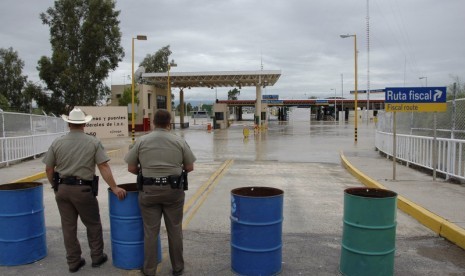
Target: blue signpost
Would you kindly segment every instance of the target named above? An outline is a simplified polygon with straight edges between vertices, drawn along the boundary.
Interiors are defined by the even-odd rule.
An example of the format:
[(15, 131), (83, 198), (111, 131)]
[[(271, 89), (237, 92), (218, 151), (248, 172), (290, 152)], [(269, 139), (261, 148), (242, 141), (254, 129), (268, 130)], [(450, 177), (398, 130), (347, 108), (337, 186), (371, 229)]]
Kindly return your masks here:
[(388, 112), (445, 112), (447, 108), (446, 99), (446, 87), (397, 87), (393, 88), (387, 87), (385, 90), (385, 110)]
[(387, 87), (385, 90), (385, 108), (386, 112), (393, 112), (393, 174), (393, 181), (396, 177), (396, 112), (434, 112), (433, 121), (433, 129), (434, 133), (433, 142), (433, 150), (432, 154), (433, 160), (433, 180), (436, 181), (437, 153), (437, 135), (436, 131), (437, 127), (437, 123), (436, 112), (444, 112), (447, 110), (446, 95), (446, 87)]

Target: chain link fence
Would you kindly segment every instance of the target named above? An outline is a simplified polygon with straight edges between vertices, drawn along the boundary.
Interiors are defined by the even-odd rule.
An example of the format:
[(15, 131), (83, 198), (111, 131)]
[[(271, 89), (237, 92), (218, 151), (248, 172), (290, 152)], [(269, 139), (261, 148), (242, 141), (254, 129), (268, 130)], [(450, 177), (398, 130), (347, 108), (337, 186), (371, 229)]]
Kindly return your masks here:
[(0, 166), (8, 165), (10, 162), (17, 161), (36, 156), (46, 152), (53, 140), (69, 131), (67, 123), (60, 118), (47, 116), (20, 113), (4, 112), (0, 112)]
[[(465, 140), (465, 99), (457, 99), (456, 101), (447, 101), (447, 112), (436, 112), (436, 118), (437, 122), (436, 127), (438, 138), (460, 139)], [(414, 112), (410, 113), (402, 112), (397, 112), (396, 117), (396, 133), (401, 134), (434, 137), (434, 112)], [(388, 112), (380, 111), (378, 116), (377, 131), (392, 133), (393, 131), (393, 112)]]
[(11, 137), (27, 136), (43, 134), (57, 133), (64, 132), (68, 131), (68, 124), (59, 117), (55, 117), (22, 113), (0, 112), (0, 138)]

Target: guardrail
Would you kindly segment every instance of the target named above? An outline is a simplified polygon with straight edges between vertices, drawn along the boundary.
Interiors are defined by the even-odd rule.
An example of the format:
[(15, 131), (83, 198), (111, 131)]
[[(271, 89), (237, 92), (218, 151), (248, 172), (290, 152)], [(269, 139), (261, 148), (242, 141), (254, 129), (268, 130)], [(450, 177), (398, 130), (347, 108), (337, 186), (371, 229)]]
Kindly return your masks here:
[[(433, 170), (434, 166), (433, 157), (434, 141), (433, 137), (408, 135), (402, 134), (396, 134), (396, 158), (405, 162)], [(465, 160), (464, 156), (465, 150), (465, 140), (442, 138), (437, 138), (437, 154), (436, 171), (444, 174), (447, 180), (452, 177), (465, 181)], [(375, 145), (378, 150), (390, 156), (393, 156), (393, 134), (391, 133), (377, 131), (375, 138)]]
[(4, 137), (0, 138), (0, 164), (4, 164), (9, 165), (9, 161), (10, 162), (21, 160), (27, 158), (34, 157), (38, 155), (46, 152), (53, 141), (55, 139), (66, 134), (68, 132), (62, 132), (58, 133), (54, 133), (27, 136), (9, 137)]

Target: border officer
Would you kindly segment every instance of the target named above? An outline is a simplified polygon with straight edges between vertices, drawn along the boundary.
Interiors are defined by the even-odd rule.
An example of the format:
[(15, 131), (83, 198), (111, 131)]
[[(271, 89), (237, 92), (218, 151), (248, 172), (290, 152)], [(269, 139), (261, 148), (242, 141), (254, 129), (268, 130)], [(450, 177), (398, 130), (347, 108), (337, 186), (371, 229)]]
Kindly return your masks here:
[(80, 108), (74, 108), (68, 116), (62, 115), (63, 120), (67, 122), (70, 130), (68, 134), (56, 139), (52, 144), (42, 160), (46, 167), (46, 174), (55, 191), (55, 197), (60, 214), (67, 261), (70, 272), (76, 272), (85, 265), (85, 259), (81, 257), (81, 249), (77, 234), (77, 220), (79, 216), (87, 230), (87, 237), (91, 253), (92, 267), (98, 267), (107, 261), (108, 257), (103, 251), (104, 247), (98, 201), (96, 197), (98, 189), (98, 178), (95, 174), (95, 166), (97, 165), (102, 176), (113, 192), (121, 201), (126, 195), (126, 191), (116, 185), (111, 169), (108, 163), (109, 159), (100, 141), (95, 137), (84, 133), (85, 124), (92, 120), (92, 115), (86, 115)]
[(170, 132), (171, 126), (171, 115), (167, 110), (159, 109), (154, 116), (155, 131), (139, 138), (124, 159), (128, 164), (128, 171), (134, 174), (138, 174), (139, 194), (139, 202), (144, 228), (144, 263), (142, 271), (145, 275), (155, 275), (157, 267), (157, 242), (162, 217), (163, 215), (168, 237), (169, 251), (173, 275), (182, 275), (184, 269), (182, 223), (185, 194), (184, 190), (187, 189), (187, 172), (193, 171), (196, 158), (187, 143), (184, 139)]

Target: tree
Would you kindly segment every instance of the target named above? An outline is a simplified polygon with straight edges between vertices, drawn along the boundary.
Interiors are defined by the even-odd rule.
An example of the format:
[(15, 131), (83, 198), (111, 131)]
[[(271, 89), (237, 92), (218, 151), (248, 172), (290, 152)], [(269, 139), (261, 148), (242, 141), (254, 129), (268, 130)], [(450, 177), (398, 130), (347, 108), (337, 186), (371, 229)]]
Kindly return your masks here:
[(170, 45), (169, 45), (162, 47), (162, 48), (152, 55), (148, 54), (140, 64), (139, 66), (144, 66), (146, 72), (154, 73), (167, 72), (168, 68), (169, 58), (171, 54)]
[(236, 88), (233, 89), (228, 91), (228, 100), (237, 100), (239, 95), (240, 95), (240, 90), (239, 90)]
[(448, 89), (446, 90), (450, 93), (447, 94), (447, 100), (452, 100), (453, 98), (454, 84), (455, 82), (456, 86), (456, 99), (463, 98), (465, 98), (465, 83), (463, 83), (459, 77), (460, 76), (451, 76), (452, 80), (453, 78), (454, 83), (451, 84), (447, 87)]
[[(132, 104), (132, 88), (130, 87), (126, 88), (125, 88), (122, 95), (118, 100), (118, 105), (121, 106), (127, 106), (130, 104)], [(138, 96), (139, 90), (134, 90), (134, 100), (135, 104), (139, 104), (139, 100)]]
[[(184, 110), (185, 112), (187, 108), (187, 113), (188, 113), (193, 110), (193, 108), (191, 104), (192, 103), (188, 103), (184, 102), (185, 106), (186, 106)], [(179, 112), (181, 111), (181, 104), (178, 104), (177, 108), (176, 106), (176, 111)], [(186, 113), (185, 115), (187, 115)]]
[(68, 113), (75, 105), (89, 105), (94, 106), (98, 101), (103, 99), (110, 94), (110, 90), (103, 81), (108, 77), (109, 71), (115, 69), (124, 56), (124, 52), (121, 46), (121, 35), (118, 18), (120, 11), (115, 11), (115, 1), (103, 0), (57, 0), (55, 4), (40, 15), (43, 24), (50, 27), (50, 40), (52, 48), (52, 57), (42, 56), (38, 63), (39, 76), (47, 84), (47, 89), (52, 92), (50, 100), (53, 104), (50, 111), (57, 114)]
[(2, 109), (9, 109), (21, 111), (24, 109), (24, 99), (22, 95), (22, 90), (26, 82), (27, 77), (22, 75), (22, 70), (24, 67), (24, 63), (19, 57), (17, 52), (11, 47), (7, 49), (1, 48), (0, 51), (0, 95), (3, 96), (2, 103)]

